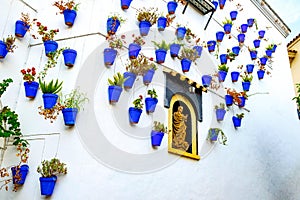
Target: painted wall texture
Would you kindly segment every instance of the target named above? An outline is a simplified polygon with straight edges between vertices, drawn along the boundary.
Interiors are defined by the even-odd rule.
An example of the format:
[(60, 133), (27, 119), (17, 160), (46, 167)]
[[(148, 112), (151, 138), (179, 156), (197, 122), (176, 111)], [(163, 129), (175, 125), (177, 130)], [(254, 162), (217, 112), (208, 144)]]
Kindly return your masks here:
[[(297, 37), (293, 38), (293, 40), (289, 42), (287, 46), (289, 58), (290, 60), (290, 64), (293, 80), (294, 84), (299, 83), (300, 81), (299, 75), (299, 70), (300, 70), (298, 66), (299, 66), (299, 61), (300, 63), (299, 57), (299, 53), (298, 53), (300, 48), (299, 39), (299, 34)], [(297, 90), (295, 84), (294, 86), (295, 90), (295, 94), (297, 94)]]
[[(168, 153), (168, 136), (164, 137), (161, 146), (154, 150), (151, 145), (150, 136), (153, 120), (169, 123), (168, 109), (164, 107), (165, 83), (164, 67), (182, 74), (180, 60), (169, 57), (169, 51), (164, 65), (159, 65), (151, 85), (145, 86), (142, 82), (142, 77), (138, 77), (132, 89), (123, 92), (117, 105), (109, 105), (107, 94), (107, 79), (112, 77), (116, 72), (124, 72), (128, 56), (127, 50), (120, 51), (114, 64), (111, 68), (104, 67), (103, 50), (109, 46), (105, 39), (107, 17), (112, 13), (118, 13), (128, 20), (118, 29), (117, 34), (126, 36), (127, 45), (132, 42), (132, 34), (139, 35), (136, 9), (144, 7), (157, 7), (160, 12), (167, 13), (167, 2), (162, 0), (133, 0), (128, 11), (122, 11), (119, 0), (81, 0), (75, 23), (71, 29), (64, 25), (63, 16), (59, 14), (52, 1), (24, 1), (34, 9), (29, 8), (24, 2), (15, 0), (1, 0), (0, 34), (2, 38), (14, 33), (15, 21), (19, 19), (22, 12), (27, 12), (51, 29), (59, 28), (59, 32), (55, 38), (60, 48), (67, 47), (77, 50), (78, 54), (74, 68), (65, 67), (62, 55), (55, 68), (49, 70), (45, 80), (57, 79), (63, 80), (63, 94), (77, 87), (87, 94), (89, 101), (79, 115), (74, 128), (65, 127), (61, 113), (55, 122), (51, 123), (38, 114), (38, 107), (43, 105), (42, 92), (38, 91), (37, 97), (33, 100), (26, 99), (20, 69), (35, 66), (38, 72), (42, 70), (47, 60), (41, 38), (35, 40), (27, 33), (24, 39), (17, 39), (17, 50), (0, 61), (0, 79), (11, 77), (14, 81), (2, 98), (2, 104), (11, 106), (19, 115), (23, 136), (30, 141), (30, 155), (28, 163), (30, 170), (24, 185), (17, 193), (1, 190), (0, 199), (44, 199), (40, 194), (39, 175), (35, 170), (42, 160), (56, 157), (67, 164), (69, 174), (58, 177), (52, 199), (207, 199), (213, 200), (226, 199), (271, 199), (300, 199), (299, 189), (300, 179), (299, 174), (300, 156), (297, 150), (300, 143), (299, 126), (295, 105), (291, 100), (294, 95), (293, 84), (284, 37), (262, 13), (256, 5), (260, 5), (260, 1), (227, 1), (223, 10), (217, 9), (205, 31), (204, 29), (210, 14), (203, 16), (190, 5), (182, 15), (184, 5), (178, 4), (175, 21), (163, 32), (159, 32), (154, 24), (148, 36), (144, 37), (145, 43), (141, 52), (148, 57), (155, 57), (153, 41), (165, 40), (170, 43), (175, 40), (176, 23), (188, 26), (202, 41), (215, 40), (215, 32), (223, 30), (222, 21), (229, 17), (230, 11), (237, 9), (236, 5), (240, 4), (238, 16), (233, 26), (231, 35), (226, 35), (219, 47), (219, 54), (225, 53), (234, 46), (238, 46), (237, 35), (239, 26), (247, 22), (247, 18), (256, 18), (258, 25), (258, 30), (254, 27), (248, 29), (245, 42), (235, 60), (228, 63), (229, 72), (237, 70), (240, 65), (255, 64), (253, 79), (245, 109), (234, 106), (228, 109), (223, 122), (216, 122), (214, 106), (224, 101), (225, 88), (234, 88), (238, 91), (242, 91), (241, 77), (237, 83), (232, 83), (228, 74), (226, 79), (217, 90), (210, 88), (202, 94), (203, 122), (197, 122), (199, 161)], [(159, 101), (155, 113), (147, 115), (144, 109), (139, 124), (130, 127), (128, 120), (128, 108), (132, 105), (132, 101), (140, 95), (146, 96), (146, 91), (153, 88), (157, 89)], [(259, 81), (256, 75), (257, 62), (250, 59), (248, 48), (253, 48), (253, 40), (258, 38), (257, 31), (262, 29), (266, 30), (265, 39), (261, 39), (261, 46), (258, 50), (259, 58), (264, 55), (265, 47), (271, 43), (280, 44), (265, 68), (272, 74)], [(185, 75), (200, 84), (202, 75), (215, 73), (221, 61), (204, 47), (202, 55)], [(210, 143), (206, 139), (209, 128), (221, 128), (228, 137), (228, 145), (224, 146), (217, 143)], [(9, 166), (17, 162), (14, 146), (9, 146), (5, 151), (1, 167)], [(234, 114), (245, 113), (241, 128), (235, 129), (231, 119)]]

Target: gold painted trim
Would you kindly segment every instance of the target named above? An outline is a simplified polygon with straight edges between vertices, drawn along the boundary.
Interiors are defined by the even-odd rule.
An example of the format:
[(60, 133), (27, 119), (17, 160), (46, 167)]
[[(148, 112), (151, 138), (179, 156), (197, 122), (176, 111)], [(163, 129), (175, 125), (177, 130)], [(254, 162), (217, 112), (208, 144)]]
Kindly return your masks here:
[(189, 109), (191, 114), (192, 126), (192, 153), (185, 152), (185, 151), (173, 148), (172, 147), (172, 140), (173, 132), (171, 131), (168, 135), (168, 152), (187, 157), (198, 160), (200, 160), (200, 156), (197, 153), (197, 142), (196, 138), (197, 134), (196, 126), (197, 122), (194, 108), (193, 107), (189, 100), (185, 97), (181, 95), (177, 94), (175, 94), (172, 98), (170, 103), (170, 107), (168, 110), (168, 128), (169, 130), (173, 130), (173, 119), (172, 121), (173, 115), (173, 111), (172, 113), (174, 103), (177, 101), (181, 101), (184, 102)]

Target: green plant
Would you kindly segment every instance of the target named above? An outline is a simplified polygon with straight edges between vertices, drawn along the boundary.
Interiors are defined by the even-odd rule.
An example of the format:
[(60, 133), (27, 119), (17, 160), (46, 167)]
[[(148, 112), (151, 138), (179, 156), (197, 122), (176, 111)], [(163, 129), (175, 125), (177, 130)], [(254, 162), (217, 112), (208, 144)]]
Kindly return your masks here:
[(123, 39), (125, 39), (125, 35), (122, 35), (121, 38), (120, 38), (115, 35), (109, 35), (108, 37), (107, 35), (106, 41), (107, 39), (110, 48), (117, 49), (121, 49), (119, 50), (123, 49), (124, 45), (125, 43), (126, 45), (126, 41)]
[(297, 83), (295, 84), (296, 86), (298, 96), (296, 96), (291, 100), (295, 100), (299, 110), (300, 108), (300, 83)]
[(135, 43), (141, 46), (145, 44), (145, 42), (141, 36), (135, 36), (133, 33), (132, 35), (133, 39), (133, 43)]
[(229, 59), (231, 63), (233, 60), (235, 60), (235, 57), (238, 56), (229, 49), (227, 49), (227, 59)]
[(151, 25), (155, 24), (159, 15), (158, 12), (158, 8), (153, 8), (155, 7), (146, 8), (144, 7), (137, 10), (137, 20), (140, 21), (147, 21), (151, 23)]
[(11, 83), (14, 81), (10, 78), (6, 79), (4, 79), (0, 84), (0, 98), (6, 90), (10, 83)]
[(157, 68), (157, 66), (152, 62), (150, 62), (148, 58), (142, 55), (140, 55), (135, 59), (131, 59), (128, 61), (130, 62), (125, 65), (127, 71), (133, 73), (137, 75), (142, 75), (150, 69), (152, 69), (156, 70)]
[[(227, 144), (227, 137), (221, 129), (217, 128), (210, 128), (208, 132), (207, 140), (210, 140), (211, 142), (211, 138), (212, 138), (216, 135), (217, 135), (218, 141), (220, 144), (227, 145), (226, 142)], [(222, 137), (219, 137), (220, 136)]]
[(273, 44), (268, 44), (265, 49), (268, 50), (273, 50), (274, 44), (272, 43)]
[(219, 65), (218, 68), (219, 71), (223, 71), (228, 72), (229, 68), (229, 66), (228, 68), (226, 64), (221, 64), (223, 65)]
[(218, 104), (220, 105), (215, 105), (215, 107), (213, 107), (217, 110), (218, 109), (225, 109), (225, 104), (223, 103)]
[(43, 160), (40, 167), (38, 165), (37, 172), (41, 174), (42, 177), (49, 177), (60, 174), (67, 174), (67, 171), (66, 164), (62, 162), (58, 159), (57, 158), (53, 158), (50, 160)]
[(225, 20), (221, 22), (225, 25), (225, 24), (229, 24), (233, 25), (233, 24), (232, 20), (225, 17)]
[(158, 96), (154, 88), (152, 90), (148, 90), (147, 92), (148, 96), (149, 94), (151, 98), (157, 98)]
[(45, 95), (45, 93), (50, 93), (55, 94), (60, 92), (62, 88), (63, 81), (59, 82), (58, 78), (54, 83), (54, 80), (52, 80), (48, 83), (44, 82), (46, 81), (41, 81), (41, 79), (39, 79), (39, 81), (40, 87), (42, 91)]
[(79, 3), (76, 4), (73, 0), (65, 2), (62, 0), (58, 1), (55, 1), (53, 5), (54, 6), (55, 6), (61, 11), (58, 13), (63, 14), (64, 10), (73, 10), (78, 11), (78, 9)]
[(236, 114), (236, 117), (240, 119), (244, 118), (244, 113), (239, 113), (241, 114)]
[(114, 86), (118, 86), (122, 87), (123, 83), (125, 82), (126, 78), (124, 78), (123, 74), (122, 74), (119, 72), (113, 76), (113, 79), (108, 79), (108, 81), (109, 85)]
[(144, 106), (142, 99), (143, 101), (143, 96), (141, 95), (139, 95), (139, 98), (135, 99), (133, 102), (134, 108), (141, 109), (143, 109), (143, 104)]
[[(55, 35), (59, 32), (59, 29), (54, 29), (48, 30), (47, 26), (42, 25), (40, 22), (37, 22), (36, 24), (38, 28), (38, 34), (42, 36), (42, 41), (44, 42), (49, 40), (53, 40)], [(33, 38), (36, 39), (37, 37), (33, 35)]]
[(167, 134), (168, 133), (167, 128), (164, 124), (165, 123), (157, 122), (159, 121), (154, 121), (153, 125), (153, 129), (154, 131), (161, 132)]
[(117, 13), (115, 13), (110, 15), (109, 14), (108, 18), (112, 18), (114, 20), (119, 20), (120, 24), (124, 23), (125, 21), (126, 23), (126, 19), (124, 19)]
[(155, 45), (157, 49), (163, 49), (167, 51), (168, 51), (169, 47), (170, 49), (170, 44), (166, 43), (165, 39), (164, 41), (163, 39), (161, 43), (158, 43), (154, 41), (152, 41), (154, 45)]
[(181, 60), (185, 58), (191, 60), (193, 62), (195, 62), (197, 58), (199, 58), (197, 51), (194, 49), (189, 48), (185, 47), (184, 46), (181, 50), (180, 54), (179, 59), (181, 59)]
[(240, 75), (244, 83), (245, 82), (251, 82), (253, 78), (253, 75), (249, 74), (245, 72), (243, 73), (245, 74)]
[(6, 50), (9, 52), (13, 53), (14, 51), (17, 47), (14, 43), (15, 43), (16, 38), (14, 36), (10, 35), (6, 38), (3, 38), (3, 41), (6, 45)]
[(85, 93), (80, 92), (79, 88), (75, 89), (74, 89), (69, 93), (63, 96), (64, 95), (60, 95), (60, 99), (59, 97), (60, 103), (63, 107), (64, 108), (77, 108), (79, 112), (83, 106), (88, 100)]

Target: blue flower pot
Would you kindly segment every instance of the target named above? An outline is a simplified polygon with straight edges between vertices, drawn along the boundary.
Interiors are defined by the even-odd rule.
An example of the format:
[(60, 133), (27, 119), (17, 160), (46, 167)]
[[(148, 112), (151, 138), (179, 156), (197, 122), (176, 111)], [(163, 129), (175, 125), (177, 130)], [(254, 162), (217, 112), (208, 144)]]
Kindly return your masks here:
[(64, 121), (65, 125), (68, 126), (74, 126), (75, 124), (78, 111), (78, 109), (76, 108), (66, 108), (62, 110)]
[(202, 46), (194, 46), (193, 49), (196, 50), (197, 56), (200, 57), (201, 57), (202, 52), (203, 48)]
[(209, 75), (203, 75), (202, 78), (202, 85), (205, 87), (209, 87), (211, 83), (212, 79), (213, 78)]
[(23, 165), (22, 166), (21, 164), (19, 173), (20, 179), (16, 179), (15, 177), (17, 172), (17, 167), (11, 167), (12, 174), (13, 178), (12, 177), (13, 181), (13, 184), (17, 184), (22, 185), (25, 183), (26, 177), (28, 173), (29, 169), (29, 166), (26, 164)]
[(147, 36), (150, 30), (151, 24), (149, 21), (141, 21), (139, 24), (140, 35), (143, 36)]
[(231, 106), (233, 103), (233, 96), (229, 95), (225, 95), (225, 100), (226, 106)]
[(177, 2), (173, 1), (171, 1), (167, 3), (168, 13), (170, 14), (174, 14), (178, 5)]
[(219, 70), (218, 73), (219, 82), (224, 82), (226, 77), (227, 73), (226, 71)]
[(67, 9), (63, 11), (65, 24), (70, 27), (73, 26), (76, 16), (77, 16), (77, 12), (74, 10)]
[(121, 0), (121, 6), (122, 10), (127, 10), (129, 8), (132, 1), (133, 0)]
[(244, 91), (249, 91), (251, 83), (252, 82), (242, 82), (242, 86)]
[(183, 40), (185, 36), (186, 32), (186, 28), (184, 27), (178, 27), (176, 30), (176, 36), (178, 40)]
[(25, 96), (29, 98), (33, 99), (35, 98), (39, 87), (39, 83), (34, 81), (32, 82), (26, 82), (28, 81), (24, 82), (25, 92)]
[(209, 136), (210, 138), (209, 137), (210, 141), (214, 142), (217, 141), (218, 137), (218, 131), (217, 133), (215, 129), (211, 129), (210, 131), (211, 131)]
[(248, 27), (252, 27), (254, 23), (254, 19), (253, 18), (249, 18), (248, 20), (247, 18), (247, 23)]
[(209, 52), (214, 52), (215, 51), (216, 41), (212, 40), (207, 42), (207, 47)]
[(223, 9), (225, 5), (226, 1), (227, 0), (219, 0), (219, 5), (220, 9)]
[(164, 31), (166, 27), (167, 19), (168, 18), (163, 17), (159, 17), (157, 21), (157, 26), (159, 31)]
[(236, 71), (232, 71), (234, 72), (231, 72), (231, 78), (232, 82), (237, 82), (239, 77), (240, 73)]
[(227, 54), (221, 54), (220, 57), (220, 63), (223, 64), (227, 64)]
[(260, 30), (258, 33), (260, 39), (264, 38), (265, 32), (264, 30)]
[(241, 30), (242, 33), (246, 33), (247, 32), (248, 24), (243, 24), (240, 26)]
[(177, 57), (178, 57), (178, 54), (181, 46), (178, 44), (174, 44), (176, 43), (170, 45), (170, 53), (172, 58)]
[(57, 103), (58, 95), (56, 94), (46, 93), (42, 95), (44, 103), (44, 107), (45, 109), (49, 109), (53, 108), (56, 104)]
[(235, 116), (233, 116), (232, 119), (234, 126), (235, 127), (240, 127), (241, 125), (241, 119)]
[(158, 99), (156, 98), (151, 98), (147, 97), (149, 98), (145, 98), (145, 105), (147, 114), (152, 113), (155, 111), (156, 106), (158, 102)]
[(64, 57), (64, 61), (65, 65), (69, 67), (73, 67), (76, 59), (77, 53), (77, 51), (72, 49), (64, 49), (62, 53)]
[(127, 89), (131, 89), (134, 83), (136, 78), (136, 74), (135, 74), (131, 72), (125, 72), (124, 74), (124, 78), (128, 78), (124, 81), (124, 88)]
[(273, 45), (273, 47), (272, 52), (275, 53), (277, 46), (278, 45)]
[(114, 35), (117, 31), (120, 25), (120, 21), (118, 19), (108, 18), (107, 21), (106, 25), (107, 27), (107, 34), (110, 35)]
[(260, 46), (260, 42), (262, 41), (258, 40), (254, 40), (253, 43), (255, 48), (259, 48)]
[(225, 34), (223, 31), (218, 31), (220, 32), (216, 32), (216, 38), (217, 42), (222, 42)]
[(164, 137), (164, 133), (162, 132), (160, 132), (152, 130), (151, 133), (151, 140), (152, 146), (160, 146), (163, 138)]
[(252, 73), (254, 68), (254, 64), (247, 64), (246, 67), (247, 73), (250, 74)]
[(129, 120), (130, 124), (137, 124), (139, 121), (142, 111), (142, 109), (138, 109), (133, 107), (130, 107), (129, 110)]
[(218, 1), (213, 1), (211, 2), (214, 6), (214, 9), (217, 10), (218, 6)]
[(273, 51), (271, 50), (266, 50), (265, 52), (268, 57), (271, 58), (272, 56)]
[(252, 60), (258, 59), (257, 58), (257, 51), (250, 51), (250, 56)]
[(163, 49), (158, 49), (155, 51), (156, 57), (156, 62), (159, 64), (161, 64), (165, 62), (165, 58), (167, 53), (167, 51)]
[(18, 20), (17, 20), (15, 24), (15, 36), (21, 38), (23, 38), (28, 30), (30, 29), (30, 26), (23, 22), (24, 21)]
[(225, 24), (223, 28), (224, 28), (225, 35), (226, 34), (230, 34), (231, 32), (232, 24)]
[(110, 104), (118, 102), (119, 99), (123, 89), (122, 88), (122, 87), (114, 85), (113, 87), (112, 85), (108, 87), (108, 92), (109, 102)]
[(230, 15), (232, 21), (236, 20), (238, 12), (239, 11), (232, 11), (231, 10)]
[(240, 51), (240, 47), (238, 46), (234, 46), (236, 47), (232, 47), (232, 52), (237, 56), (238, 56)]
[(242, 44), (243, 42), (244, 44), (245, 38), (245, 34), (242, 33), (237, 36), (238, 40), (238, 42)]
[(143, 82), (145, 86), (146, 84), (146, 86), (150, 84), (152, 81), (155, 71), (154, 69), (149, 69), (143, 76)]
[(115, 49), (109, 48), (105, 48), (104, 51), (104, 64), (107, 66), (112, 66), (114, 62), (117, 55), (117, 51)]
[(242, 96), (239, 97), (240, 101), (238, 105), (240, 107), (244, 107), (245, 106), (246, 98)]
[(191, 64), (191, 60), (187, 59), (188, 58), (183, 58), (181, 61), (181, 65), (183, 73), (184, 72), (188, 72), (190, 68)]
[(223, 121), (226, 111), (227, 110), (223, 109), (219, 108), (221, 109), (216, 109), (216, 115), (217, 121)]
[(138, 56), (141, 49), (141, 46), (140, 45), (135, 43), (131, 43), (131, 45), (130, 43), (128, 49), (129, 57), (130, 59), (134, 59), (138, 57), (136, 56)]
[(48, 40), (44, 42), (45, 52), (46, 56), (48, 56), (48, 54), (56, 51), (58, 47), (58, 43), (56, 41), (50, 40)]
[(4, 43), (4, 42), (0, 40), (0, 59), (1, 59), (5, 58), (8, 52), (7, 49), (6, 43)]
[(260, 80), (264, 78), (265, 71), (263, 70), (258, 70), (257, 73), (259, 81)]
[(260, 63), (262, 66), (266, 65), (266, 63), (268, 59), (267, 57), (261, 57), (260, 59)]
[(40, 185), (41, 195), (51, 196), (53, 194), (53, 190), (54, 190), (57, 178), (56, 176), (53, 176), (49, 177), (41, 177), (39, 178), (40, 182)]

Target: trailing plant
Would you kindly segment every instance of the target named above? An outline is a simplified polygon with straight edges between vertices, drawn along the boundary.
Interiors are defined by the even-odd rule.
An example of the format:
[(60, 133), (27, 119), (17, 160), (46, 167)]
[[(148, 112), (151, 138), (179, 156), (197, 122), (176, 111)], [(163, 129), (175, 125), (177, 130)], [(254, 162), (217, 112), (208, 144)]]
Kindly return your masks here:
[(115, 13), (110, 15), (109, 14), (108, 18), (112, 18), (114, 20), (119, 20), (120, 24), (124, 23), (125, 21), (126, 23), (126, 19), (122, 18), (118, 13)]
[(153, 45), (154, 44), (157, 49), (163, 49), (167, 51), (168, 51), (169, 47), (170, 49), (170, 44), (166, 43), (166, 41), (164, 40), (162, 40), (161, 43), (157, 43), (156, 41), (152, 41)]
[(34, 67), (31, 68), (23, 69), (22, 68), (21, 72), (23, 76), (23, 80), (30, 83), (31, 82), (35, 81), (36, 72)]
[(122, 87), (124, 82), (125, 82), (126, 78), (119, 72), (117, 72), (113, 77), (113, 79), (108, 79), (108, 81), (109, 85), (114, 86), (118, 86)]
[(81, 92), (80, 92), (79, 88), (75, 88), (77, 89), (74, 89), (69, 93), (65, 95), (60, 95), (60, 96), (59, 100), (63, 110), (63, 108), (77, 108), (79, 112), (83, 107), (83, 106), (89, 99), (87, 98), (85, 93)]
[(185, 58), (191, 60), (193, 62), (195, 62), (198, 57), (199, 59), (199, 56), (196, 50), (194, 49), (189, 48), (185, 47), (183, 47), (180, 52), (180, 54), (179, 59), (181, 60)]
[(229, 66), (228, 68), (226, 64), (221, 64), (223, 65), (219, 65), (218, 68), (219, 71), (223, 71), (228, 72), (229, 68)]
[(165, 123), (157, 122), (159, 121), (154, 121), (153, 125), (153, 129), (154, 131), (161, 132), (167, 134), (168, 133), (167, 128), (164, 124)]
[(10, 35), (6, 38), (3, 38), (3, 41), (6, 45), (6, 50), (9, 52), (13, 53), (14, 51), (17, 47), (14, 43), (15, 43), (16, 38), (14, 36)]
[(49, 119), (51, 124), (52, 123), (57, 119), (57, 118), (60, 112), (63, 108), (63, 107), (58, 101), (55, 106), (54, 106), (50, 109), (46, 109), (41, 106), (38, 107), (39, 112), (38, 113), (43, 116), (44, 116), (44, 119), (47, 120)]
[(54, 6), (55, 6), (61, 11), (58, 13), (63, 14), (64, 10), (73, 10), (78, 11), (78, 9), (79, 3), (76, 4), (73, 0), (69, 1), (69, 0), (66, 2), (62, 0), (58, 1), (55, 1), (53, 5)]
[(245, 73), (241, 75), (240, 76), (244, 82), (251, 82), (253, 78), (253, 75), (246, 73), (248, 72), (243, 72)]
[(157, 20), (159, 15), (158, 12), (158, 8), (153, 8), (155, 7), (146, 8), (144, 7), (137, 10), (137, 20), (140, 21), (146, 21), (150, 22), (151, 25), (155, 24)]
[(145, 41), (144, 41), (142, 36), (135, 36), (133, 33), (132, 35), (133, 39), (133, 43), (135, 43), (141, 46), (145, 44)]
[[(59, 32), (59, 29), (54, 29), (48, 30), (48, 27), (43, 25), (39, 22), (36, 23), (36, 24), (38, 28), (38, 34), (42, 36), (42, 41), (44, 42), (49, 40), (53, 40), (55, 35)], [(38, 38), (36, 36), (32, 36), (36, 39)]]
[(54, 83), (54, 80), (52, 80), (48, 83), (44, 82), (46, 81), (41, 81), (41, 79), (39, 79), (39, 81), (40, 87), (43, 93), (46, 94), (44, 93), (49, 93), (56, 94), (60, 92), (62, 88), (63, 81), (59, 82), (58, 78)]
[(41, 174), (42, 177), (48, 177), (55, 176), (61, 174), (67, 174), (67, 169), (66, 164), (62, 162), (58, 159), (57, 158), (53, 158), (50, 160), (43, 160), (40, 167), (38, 165), (37, 172)]
[(227, 49), (227, 59), (229, 59), (231, 63), (233, 60), (235, 60), (235, 57), (238, 56), (229, 49)]
[[(211, 138), (216, 134), (217, 134), (218, 142), (223, 145), (227, 145), (227, 137), (221, 129), (217, 128), (210, 128), (208, 132), (207, 140), (210, 140), (211, 142)], [(222, 137), (219, 137), (220, 136)]]
[(34, 23), (35, 25), (35, 21), (38, 19), (35, 19), (35, 18), (31, 20), (29, 14), (30, 13), (23, 13), (22, 11), (20, 20), (26, 24), (26, 25), (30, 27), (27, 29), (27, 27), (25, 27), (27, 32), (30, 31), (31, 28)]
[(126, 45), (126, 41), (123, 39), (125, 39), (125, 35), (122, 35), (120, 39), (118, 36), (114, 35), (110, 35), (106, 37), (106, 39), (108, 42), (110, 48), (115, 49), (121, 49), (119, 50), (123, 49), (124, 45), (125, 43)]
[(241, 102), (241, 99), (238, 97), (242, 96), (240, 92), (237, 92), (235, 89), (229, 88), (226, 89), (227, 95), (229, 95), (233, 97), (233, 101), (238, 104), (242, 103)]
[(137, 75), (142, 75), (150, 69), (152, 69), (156, 70), (157, 68), (157, 66), (152, 62), (150, 62), (148, 58), (142, 55), (140, 55), (135, 59), (131, 59), (130, 58), (129, 63), (126, 64), (126, 71), (133, 73)]
[(133, 102), (134, 108), (139, 109), (143, 109), (143, 104), (144, 106), (142, 99), (143, 101), (143, 96), (141, 95), (139, 95), (139, 98), (135, 99)]
[(239, 113), (241, 114), (236, 114), (236, 117), (240, 119), (244, 118), (244, 113)]
[(215, 107), (213, 107), (217, 110), (218, 109), (225, 109), (225, 104), (223, 103), (218, 104), (220, 105), (215, 105)]
[(10, 78), (6, 79), (4, 79), (0, 84), (0, 98), (6, 90), (10, 83), (11, 83), (14, 81)]
[(148, 96), (149, 94), (151, 98), (157, 98), (158, 96), (154, 88), (152, 90), (148, 90), (147, 92)]
[(297, 105), (298, 109), (300, 109), (300, 83), (296, 83), (295, 86), (296, 84), (297, 93), (298, 95), (292, 98), (294, 99), (291, 100), (295, 100)]

